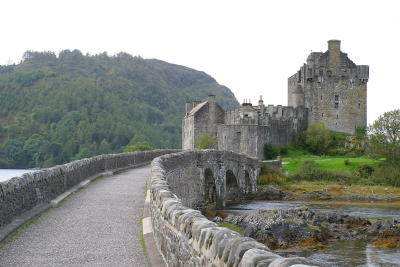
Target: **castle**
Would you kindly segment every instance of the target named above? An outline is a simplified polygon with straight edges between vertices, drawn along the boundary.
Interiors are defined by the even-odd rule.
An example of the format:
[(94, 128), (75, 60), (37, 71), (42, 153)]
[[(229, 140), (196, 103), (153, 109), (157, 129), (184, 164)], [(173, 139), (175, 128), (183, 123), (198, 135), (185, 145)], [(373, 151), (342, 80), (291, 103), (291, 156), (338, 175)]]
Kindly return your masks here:
[(308, 56), (307, 61), (295, 74), (288, 78), (288, 106), (282, 106), (264, 105), (261, 97), (256, 107), (246, 101), (239, 108), (225, 112), (216, 102), (215, 96), (210, 95), (206, 102), (194, 101), (186, 102), (186, 114), (182, 121), (182, 149), (194, 149), (198, 137), (207, 134), (215, 140), (214, 148), (242, 153), (263, 159), (263, 149), (265, 142), (277, 146), (286, 145), (296, 140), (307, 128), (310, 124), (323, 123), (331, 130), (353, 134), (357, 126), (367, 127), (367, 84), (369, 76), (369, 67), (365, 65), (357, 65), (350, 60), (347, 55), (340, 50), (340, 40), (329, 40), (327, 52), (313, 52)]

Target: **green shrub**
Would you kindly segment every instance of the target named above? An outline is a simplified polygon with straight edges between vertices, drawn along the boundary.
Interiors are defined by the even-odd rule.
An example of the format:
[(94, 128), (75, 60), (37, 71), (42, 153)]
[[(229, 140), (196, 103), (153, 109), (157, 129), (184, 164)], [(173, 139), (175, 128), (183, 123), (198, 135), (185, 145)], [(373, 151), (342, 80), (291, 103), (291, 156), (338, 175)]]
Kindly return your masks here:
[(316, 123), (318, 124), (313, 124), (309, 126), (306, 132), (306, 136), (305, 141), (306, 146), (309, 151), (316, 154), (321, 155), (325, 154), (330, 147), (333, 142), (333, 136), (331, 132), (326, 126), (325, 124), (321, 123)]
[(327, 150), (325, 154), (329, 156), (345, 156), (351, 154), (351, 151), (345, 148), (334, 148)]
[(139, 142), (133, 145), (129, 145), (124, 148), (124, 152), (132, 152), (139, 151), (154, 150), (154, 147), (150, 144), (147, 142)]
[(268, 160), (276, 158), (279, 154), (279, 149), (271, 144), (267, 143), (264, 146), (264, 151), (263, 149), (264, 154), (264, 158)]
[(281, 156), (285, 156), (288, 155), (289, 149), (288, 151), (288, 146), (283, 146), (279, 148), (279, 153)]
[(260, 172), (260, 176), (257, 179), (257, 184), (260, 185), (276, 184), (281, 185), (283, 184), (285, 180), (285, 176), (282, 171), (278, 168), (270, 165), (263, 165)]
[(395, 186), (397, 187), (400, 186), (400, 166), (393, 165), (386, 163), (382, 164), (378, 165), (380, 166), (376, 166), (371, 176), (371, 179), (377, 184)]
[(209, 135), (205, 134), (206, 135), (199, 136), (197, 140), (196, 139), (195, 147), (198, 149), (208, 149), (213, 148), (214, 144), (215, 144), (215, 140), (211, 137)]
[(354, 173), (357, 177), (362, 178), (367, 178), (371, 176), (374, 171), (374, 166), (367, 164), (364, 164), (357, 166), (355, 170), (354, 169)]
[(344, 165), (348, 166), (349, 164), (350, 166), (350, 162), (349, 159), (345, 159), (344, 161)]
[(284, 176), (282, 170), (274, 166), (268, 164), (264, 164), (261, 168), (260, 173), (260, 175), (267, 174), (271, 174), (279, 176)]
[(263, 174), (265, 175), (260, 175), (257, 179), (257, 184), (260, 185), (268, 185), (272, 184), (281, 185), (284, 183), (285, 179), (283, 176), (275, 176), (271, 174)]

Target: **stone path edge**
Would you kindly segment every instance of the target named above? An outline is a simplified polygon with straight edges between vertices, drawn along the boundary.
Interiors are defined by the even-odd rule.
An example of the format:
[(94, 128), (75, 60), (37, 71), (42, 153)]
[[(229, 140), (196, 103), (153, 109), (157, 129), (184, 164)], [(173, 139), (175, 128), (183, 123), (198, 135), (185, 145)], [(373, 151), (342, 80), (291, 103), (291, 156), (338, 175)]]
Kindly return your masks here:
[(143, 213), (142, 228), (143, 226), (142, 232), (145, 245), (146, 254), (148, 259), (149, 265), (152, 267), (163, 267), (167, 266), (164, 259), (160, 253), (157, 246), (153, 235), (153, 231), (150, 214), (150, 190), (146, 189), (146, 195)]
[(113, 175), (124, 171), (129, 169), (138, 168), (150, 164), (150, 161), (117, 169), (112, 170), (94, 175), (85, 180), (61, 194), (56, 198), (50, 201), (50, 203), (43, 203), (38, 205), (30, 210), (19, 216), (0, 230), (0, 243), (6, 240), (9, 236), (15, 232), (21, 227), (42, 213), (53, 207), (57, 207), (60, 203), (72, 194), (79, 190), (88, 185), (93, 181), (101, 177)]

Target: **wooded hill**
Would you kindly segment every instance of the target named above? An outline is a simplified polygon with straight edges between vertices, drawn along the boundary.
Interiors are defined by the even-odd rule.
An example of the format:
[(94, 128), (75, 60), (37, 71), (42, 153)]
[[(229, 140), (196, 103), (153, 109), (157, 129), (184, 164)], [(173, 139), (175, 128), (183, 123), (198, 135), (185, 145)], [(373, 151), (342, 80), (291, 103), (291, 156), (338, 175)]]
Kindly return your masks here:
[(228, 88), (220, 85), (211, 77), (203, 72), (157, 60), (134, 57), (126, 53), (120, 53), (114, 56), (109, 56), (105, 53), (97, 55), (84, 55), (78, 50), (71, 51), (65, 50), (56, 55), (51, 52), (26, 52), (21, 63), (17, 65), (0, 66), (0, 168), (20, 168), (43, 167), (59, 164), (82, 158), (104, 153), (121, 152), (124, 146), (142, 141), (147, 141), (157, 148), (181, 148), (181, 121), (187, 100), (204, 100), (208, 94), (215, 94), (220, 105), (226, 109), (237, 107), (238, 103), (233, 94)]

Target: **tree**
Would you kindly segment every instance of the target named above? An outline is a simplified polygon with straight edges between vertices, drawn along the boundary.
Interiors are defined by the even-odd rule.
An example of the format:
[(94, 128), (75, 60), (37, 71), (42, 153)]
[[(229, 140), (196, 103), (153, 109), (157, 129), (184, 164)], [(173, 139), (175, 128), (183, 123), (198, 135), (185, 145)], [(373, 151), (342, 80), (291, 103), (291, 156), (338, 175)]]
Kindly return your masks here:
[(199, 136), (197, 140), (196, 139), (195, 147), (198, 149), (209, 149), (213, 148), (215, 141), (213, 138), (206, 134), (205, 135)]
[(279, 153), (279, 149), (271, 144), (270, 143), (266, 143), (264, 146), (263, 150), (264, 154), (264, 158), (268, 160), (273, 159), (277, 157)]
[(370, 154), (376, 157), (385, 158), (387, 162), (397, 164), (400, 160), (400, 108), (383, 114), (368, 128), (369, 138), (369, 150)]
[(132, 152), (139, 151), (154, 150), (154, 147), (150, 144), (147, 142), (140, 142), (133, 145), (129, 145), (125, 147), (124, 152)]
[(321, 123), (317, 123), (309, 126), (306, 132), (305, 144), (306, 144), (308, 150), (314, 153), (319, 154), (325, 154), (328, 149), (331, 145), (333, 141), (331, 131), (327, 128), (325, 124)]

